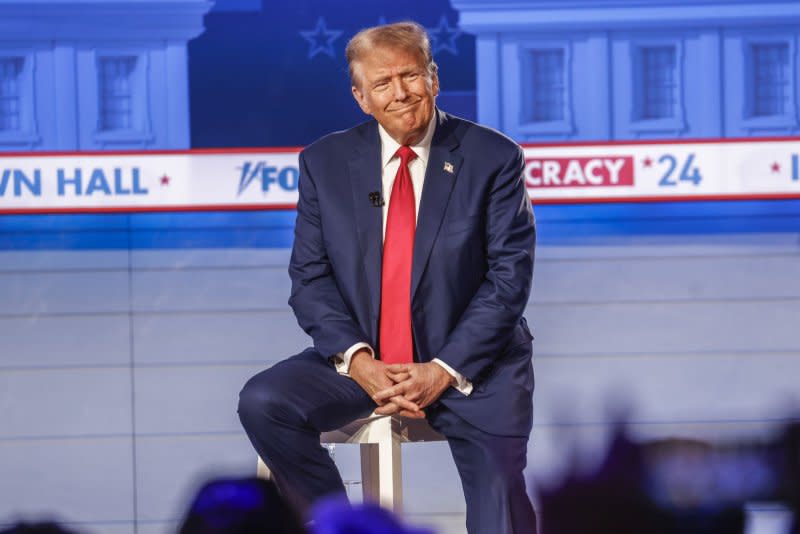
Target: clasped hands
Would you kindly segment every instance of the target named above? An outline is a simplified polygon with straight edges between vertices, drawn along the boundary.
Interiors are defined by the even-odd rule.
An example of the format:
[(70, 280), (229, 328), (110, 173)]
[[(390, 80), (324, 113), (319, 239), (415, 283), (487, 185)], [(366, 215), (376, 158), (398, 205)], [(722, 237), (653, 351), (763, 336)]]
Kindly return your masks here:
[(376, 360), (366, 351), (359, 351), (354, 354), (350, 364), (349, 374), (373, 399), (379, 406), (374, 412), (381, 415), (397, 415), (414, 418), (425, 418), (424, 409), (436, 400), (453, 382), (453, 378), (439, 365), (433, 362), (423, 363), (389, 364)]

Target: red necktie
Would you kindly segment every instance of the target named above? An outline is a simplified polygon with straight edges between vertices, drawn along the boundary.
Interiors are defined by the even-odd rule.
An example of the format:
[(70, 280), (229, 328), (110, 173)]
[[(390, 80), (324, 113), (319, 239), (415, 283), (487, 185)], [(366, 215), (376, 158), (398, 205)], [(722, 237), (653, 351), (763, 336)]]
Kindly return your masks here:
[(411, 275), (416, 213), (414, 192), (408, 165), (417, 156), (409, 146), (401, 146), (395, 154), (401, 160), (392, 189), (389, 205), (383, 251), (382, 270), (380, 325), (380, 346), (381, 360), (388, 364), (395, 363), (411, 363), (413, 359), (413, 348), (411, 318)]

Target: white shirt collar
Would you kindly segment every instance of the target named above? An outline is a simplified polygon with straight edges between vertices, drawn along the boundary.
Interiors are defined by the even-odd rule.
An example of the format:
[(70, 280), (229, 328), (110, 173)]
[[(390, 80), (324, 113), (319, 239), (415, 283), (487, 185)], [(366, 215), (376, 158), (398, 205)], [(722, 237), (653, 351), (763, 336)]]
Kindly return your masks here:
[[(412, 150), (416, 153), (417, 157), (422, 163), (424, 168), (426, 167), (436, 123), (437, 113), (435, 109), (425, 134), (418, 143), (411, 146)], [(390, 136), (383, 126), (379, 124), (379, 134), (381, 142), (381, 158), (382, 168), (386, 167), (401, 145)]]

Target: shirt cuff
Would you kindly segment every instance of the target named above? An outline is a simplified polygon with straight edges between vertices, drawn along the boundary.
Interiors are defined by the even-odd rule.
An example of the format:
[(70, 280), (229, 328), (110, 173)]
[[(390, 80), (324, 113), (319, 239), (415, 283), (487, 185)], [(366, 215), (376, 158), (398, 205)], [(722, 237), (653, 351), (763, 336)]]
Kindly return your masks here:
[(343, 353), (337, 353), (334, 357), (334, 363), (336, 371), (340, 374), (344, 375), (348, 375), (351, 362), (353, 356), (359, 349), (367, 349), (371, 357), (374, 358), (375, 356), (374, 352), (370, 345), (364, 342), (360, 342), (353, 345)]
[(456, 371), (438, 358), (435, 358), (431, 361), (439, 365), (456, 380), (456, 383), (452, 386), (461, 393), (466, 396), (470, 395), (473, 389), (472, 383), (464, 376)]

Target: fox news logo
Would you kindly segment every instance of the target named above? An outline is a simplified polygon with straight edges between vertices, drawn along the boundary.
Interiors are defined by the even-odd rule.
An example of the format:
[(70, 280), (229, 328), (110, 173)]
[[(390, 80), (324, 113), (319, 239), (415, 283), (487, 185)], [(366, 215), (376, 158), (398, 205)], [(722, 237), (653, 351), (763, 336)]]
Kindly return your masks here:
[(239, 196), (254, 182), (261, 183), (260, 189), (264, 193), (268, 193), (271, 188), (277, 187), (285, 191), (296, 191), (298, 187), (299, 169), (295, 166), (285, 166), (281, 167), (272, 165), (267, 161), (260, 161), (256, 162), (246, 161), (242, 166), (237, 168), (240, 172), (240, 178), (238, 192)]

